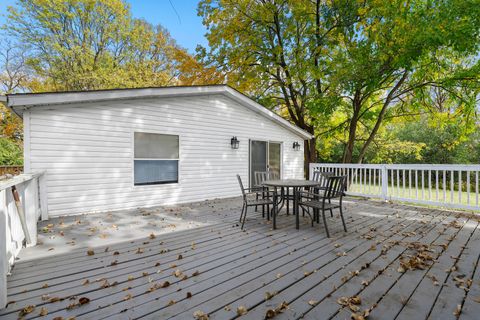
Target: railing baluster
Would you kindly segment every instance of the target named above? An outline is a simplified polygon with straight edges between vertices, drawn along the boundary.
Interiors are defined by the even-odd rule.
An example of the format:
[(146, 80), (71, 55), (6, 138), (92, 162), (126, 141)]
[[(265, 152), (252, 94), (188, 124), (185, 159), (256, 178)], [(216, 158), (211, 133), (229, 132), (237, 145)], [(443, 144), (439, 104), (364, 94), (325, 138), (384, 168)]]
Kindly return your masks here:
[(415, 189), (416, 199), (418, 199), (418, 171), (419, 170), (415, 169)]
[(435, 181), (436, 189), (436, 200), (438, 203), (439, 199), (439, 180), (438, 176), (439, 172), (440, 171), (436, 170), (435, 175), (436, 183)]
[(394, 180), (394, 169), (392, 169), (390, 170), (391, 176), (391, 184), (390, 182), (391, 187), (391, 191), (390, 193), (392, 197), (395, 195)]
[(447, 202), (446, 186), (447, 182), (446, 181), (446, 170), (443, 170), (443, 202)]
[(475, 204), (478, 208), (478, 171), (475, 171)]
[(409, 174), (409, 179), (408, 188), (409, 186), (408, 191), (409, 189), (408, 193), (408, 195), (409, 199), (411, 197), (412, 185), (412, 178), (411, 171), (410, 169), (408, 170)]
[(479, 175), (477, 170), (475, 173), (475, 181), (476, 179), (475, 185), (476, 201), (476, 206), (480, 205), (479, 204)]
[(421, 195), (421, 199), (423, 200), (425, 199), (424, 192), (424, 171), (422, 168), (421, 173), (421, 188), (422, 186)]
[(458, 171), (458, 179), (459, 177), (458, 181), (459, 183), (458, 190), (458, 198), (460, 205), (462, 202), (462, 171)]
[(431, 201), (431, 170), (428, 170), (428, 189), (429, 187), (428, 194), (428, 200)]
[(450, 187), (451, 187), (450, 194), (451, 201), (449, 202), (453, 203), (454, 201), (454, 172), (455, 171), (451, 170)]
[(372, 169), (368, 168), (368, 193), (371, 194), (372, 192)]
[(466, 181), (467, 185), (467, 205), (471, 204), (470, 203), (470, 171), (467, 171), (467, 183)]
[(399, 171), (401, 171), (397, 169), (396, 172), (396, 176), (397, 182), (396, 180), (397, 185), (397, 189), (396, 191), (397, 197), (400, 197), (400, 186), (399, 182), (400, 180)]
[(367, 170), (368, 169), (364, 168), (364, 186), (363, 193), (366, 194), (367, 192)]

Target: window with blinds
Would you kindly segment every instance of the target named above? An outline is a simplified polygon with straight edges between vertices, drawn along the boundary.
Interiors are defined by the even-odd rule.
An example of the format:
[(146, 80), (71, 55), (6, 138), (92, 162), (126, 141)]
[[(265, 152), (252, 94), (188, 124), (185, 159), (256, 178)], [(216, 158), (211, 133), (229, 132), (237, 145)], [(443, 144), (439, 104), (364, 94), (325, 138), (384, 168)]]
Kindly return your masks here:
[(172, 183), (178, 182), (179, 154), (179, 135), (173, 135), (159, 134), (135, 132), (134, 135), (134, 185), (146, 185)]

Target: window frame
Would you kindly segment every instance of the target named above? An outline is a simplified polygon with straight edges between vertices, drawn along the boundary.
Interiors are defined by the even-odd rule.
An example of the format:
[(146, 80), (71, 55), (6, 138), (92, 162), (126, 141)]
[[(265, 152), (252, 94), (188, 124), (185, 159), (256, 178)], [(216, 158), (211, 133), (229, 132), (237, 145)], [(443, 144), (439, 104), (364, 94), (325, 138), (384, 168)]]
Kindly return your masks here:
[[(135, 188), (148, 188), (162, 186), (175, 185), (179, 185), (181, 180), (180, 160), (181, 160), (181, 143), (182, 138), (181, 135), (175, 132), (156, 131), (150, 130), (147, 131), (143, 130), (133, 130), (131, 133), (131, 185)], [(135, 158), (135, 133), (141, 133), (162, 135), (177, 136), (178, 138), (178, 159), (167, 159), (145, 158)], [(135, 184), (135, 160), (172, 160), (177, 161), (178, 165), (177, 171), (177, 181), (155, 182), (151, 183), (139, 184)]]

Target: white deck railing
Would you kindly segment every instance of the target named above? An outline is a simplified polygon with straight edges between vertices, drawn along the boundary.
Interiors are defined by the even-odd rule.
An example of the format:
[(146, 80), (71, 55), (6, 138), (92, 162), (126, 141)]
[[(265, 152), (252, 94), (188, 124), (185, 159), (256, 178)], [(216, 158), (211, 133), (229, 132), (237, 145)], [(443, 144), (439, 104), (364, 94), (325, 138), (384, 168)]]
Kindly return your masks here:
[(6, 306), (7, 292), (7, 282), (6, 278), (15, 259), (24, 245), (24, 241), (27, 246), (35, 246), (37, 238), (37, 222), (41, 217), (43, 221), (48, 218), (48, 211), (46, 181), (46, 177), (44, 173), (34, 173), (30, 174), (22, 174), (5, 181), (0, 181), (0, 237), (2, 237), (0, 244), (0, 309)]
[(395, 164), (391, 165), (351, 164), (335, 164), (313, 163), (309, 165), (311, 178), (315, 169), (324, 172), (333, 172), (339, 175), (347, 175), (347, 194), (351, 195), (378, 198), (385, 200), (394, 200), (453, 208), (480, 210), (479, 201), (479, 181), (480, 165), (447, 165), (425, 164)]

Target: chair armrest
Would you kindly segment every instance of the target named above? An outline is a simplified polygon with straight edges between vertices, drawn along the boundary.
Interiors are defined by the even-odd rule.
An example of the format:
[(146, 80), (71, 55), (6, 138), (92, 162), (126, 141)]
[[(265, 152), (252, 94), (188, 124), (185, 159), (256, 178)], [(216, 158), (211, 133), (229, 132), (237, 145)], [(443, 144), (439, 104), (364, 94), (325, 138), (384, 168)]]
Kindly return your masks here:
[(244, 188), (245, 191), (254, 192), (260, 192), (264, 191), (269, 188), (262, 186), (257, 186), (259, 187)]
[(309, 198), (322, 198), (323, 196), (324, 195), (320, 193), (316, 193), (305, 191), (299, 191), (299, 197), (302, 198), (302, 197)]

